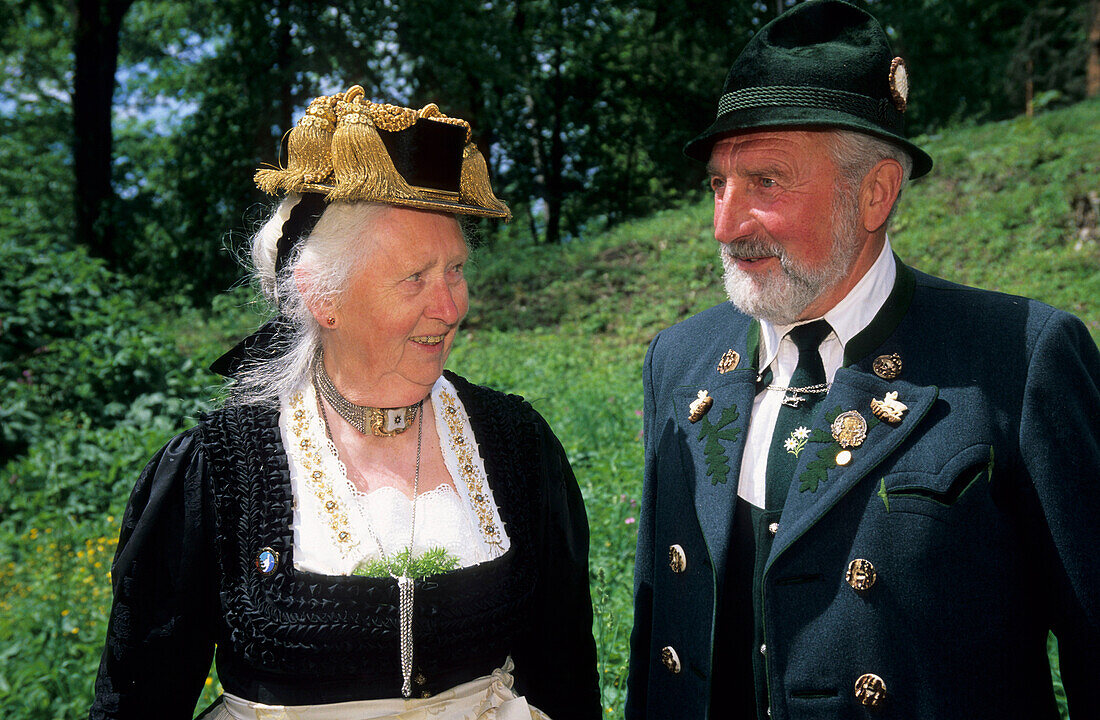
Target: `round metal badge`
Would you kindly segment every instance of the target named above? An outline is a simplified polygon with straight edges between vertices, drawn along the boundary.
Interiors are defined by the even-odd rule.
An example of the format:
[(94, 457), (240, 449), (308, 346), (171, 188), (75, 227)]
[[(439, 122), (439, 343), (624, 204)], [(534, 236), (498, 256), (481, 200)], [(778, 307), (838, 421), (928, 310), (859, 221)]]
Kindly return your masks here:
[(838, 415), (831, 425), (832, 436), (842, 448), (859, 447), (866, 438), (867, 422), (858, 411), (850, 410)]
[(255, 561), (255, 565), (257, 569), (262, 575), (267, 576), (275, 572), (278, 566), (279, 556), (278, 552), (269, 547), (264, 547), (258, 554)]
[(896, 354), (878, 356), (872, 363), (872, 369), (875, 374), (884, 379), (889, 380), (893, 380), (900, 376), (902, 369), (902, 360), (900, 356)]

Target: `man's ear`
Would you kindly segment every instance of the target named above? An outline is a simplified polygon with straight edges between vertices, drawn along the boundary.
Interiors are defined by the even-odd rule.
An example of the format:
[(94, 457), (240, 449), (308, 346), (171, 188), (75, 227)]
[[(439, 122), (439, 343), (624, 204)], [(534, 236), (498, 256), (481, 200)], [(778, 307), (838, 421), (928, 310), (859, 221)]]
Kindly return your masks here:
[(864, 230), (872, 234), (881, 229), (885, 224), (900, 192), (903, 173), (900, 163), (892, 159), (882, 159), (868, 172), (863, 181), (860, 192), (860, 214)]
[(336, 325), (336, 312), (335, 304), (330, 300), (321, 300), (317, 299), (311, 288), (311, 279), (307, 271), (301, 268), (294, 268), (294, 278), (299, 294), (303, 299), (318, 324), (323, 328), (330, 328)]

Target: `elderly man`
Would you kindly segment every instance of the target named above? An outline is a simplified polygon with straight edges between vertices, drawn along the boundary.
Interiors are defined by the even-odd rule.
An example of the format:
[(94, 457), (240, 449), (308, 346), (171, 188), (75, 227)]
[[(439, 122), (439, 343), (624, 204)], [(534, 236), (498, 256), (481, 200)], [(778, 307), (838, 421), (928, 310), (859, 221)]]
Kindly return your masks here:
[(767, 25), (748, 43), (727, 77), (716, 121), (684, 151), (707, 164), (714, 195), (714, 224), (730, 299), (657, 335), (644, 362), (646, 483), (636, 562), (636, 604), (626, 718), (917, 718), (924, 720), (1058, 718), (1046, 648), (1049, 629), (1058, 637), (1062, 672), (1073, 718), (1100, 718), (1100, 355), (1080, 320), (1032, 300), (963, 287), (913, 271), (892, 254), (885, 227), (907, 179), (928, 173), (932, 159), (905, 138), (902, 120), (908, 91), (904, 62), (893, 56), (882, 28), (866, 12), (838, 0), (808, 0)]

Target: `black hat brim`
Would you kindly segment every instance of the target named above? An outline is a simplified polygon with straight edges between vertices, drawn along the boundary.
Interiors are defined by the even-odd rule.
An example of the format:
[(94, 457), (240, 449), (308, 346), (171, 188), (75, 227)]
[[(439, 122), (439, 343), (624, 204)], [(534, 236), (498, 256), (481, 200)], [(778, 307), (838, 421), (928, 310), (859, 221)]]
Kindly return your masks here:
[(685, 145), (683, 152), (687, 157), (707, 163), (714, 145), (724, 137), (745, 132), (773, 129), (845, 129), (864, 133), (893, 143), (903, 148), (912, 158), (913, 165), (910, 177), (917, 178), (927, 174), (933, 166), (932, 158), (917, 146), (905, 138), (885, 131), (881, 126), (859, 117), (837, 110), (791, 106), (785, 107), (769, 107), (745, 108), (726, 113), (719, 117), (704, 131)]

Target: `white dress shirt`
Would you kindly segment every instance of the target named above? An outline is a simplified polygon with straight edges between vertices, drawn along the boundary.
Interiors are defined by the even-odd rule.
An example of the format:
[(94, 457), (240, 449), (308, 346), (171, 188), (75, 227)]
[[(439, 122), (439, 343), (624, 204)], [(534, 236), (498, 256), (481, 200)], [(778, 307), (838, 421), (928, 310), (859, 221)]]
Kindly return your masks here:
[[(823, 316), (833, 329), (819, 347), (827, 379), (830, 383), (843, 361), (844, 348), (851, 339), (869, 325), (892, 291), (897, 271), (888, 237), (880, 254), (872, 266), (846, 296)], [(738, 496), (761, 509), (765, 504), (766, 467), (775, 423), (780, 409), (784, 392), (762, 390), (754, 400), (739, 477)], [(811, 322), (815, 318), (792, 325), (775, 325), (761, 319), (761, 340), (758, 366), (762, 374), (769, 367), (773, 375), (772, 385), (787, 387), (798, 361), (798, 350), (787, 334), (796, 325)]]

